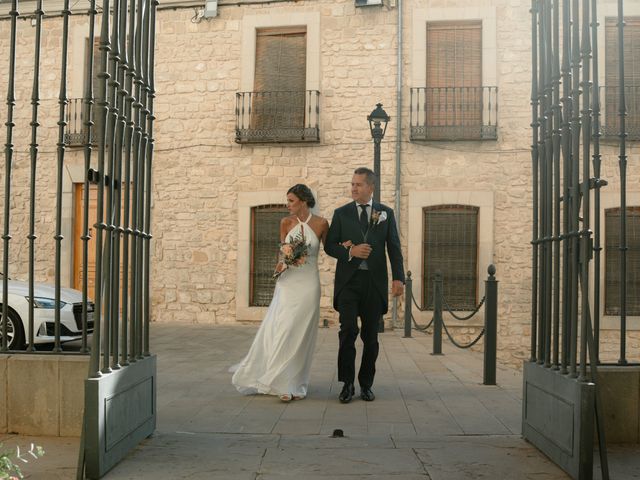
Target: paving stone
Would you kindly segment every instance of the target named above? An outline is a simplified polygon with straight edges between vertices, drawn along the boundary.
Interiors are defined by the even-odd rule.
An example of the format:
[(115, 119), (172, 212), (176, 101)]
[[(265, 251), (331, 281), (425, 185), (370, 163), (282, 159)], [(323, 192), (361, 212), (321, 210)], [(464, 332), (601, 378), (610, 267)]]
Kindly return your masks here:
[[(357, 395), (350, 404), (342, 404), (336, 399), (342, 385), (336, 379), (337, 329), (320, 329), (311, 373), (312, 381), (307, 399), (285, 403), (270, 395), (241, 396), (230, 383), (229, 367), (243, 357), (257, 328), (191, 325), (188, 331), (176, 325), (158, 324), (152, 327), (152, 346), (158, 357), (158, 426), (155, 434), (136, 448), (104, 478), (108, 480), (176, 480), (259, 480), (294, 479), (371, 480), (384, 479), (421, 480), (468, 480), (502, 478), (513, 480), (564, 480), (570, 478), (518, 435), (521, 418), (521, 377), (518, 371), (499, 370), (497, 386), (482, 386), (481, 353), (444, 349), (445, 356), (430, 356), (430, 337), (402, 339), (401, 332), (388, 331), (380, 335), (381, 349), (374, 391), (377, 397), (374, 402), (363, 402)], [(79, 440), (43, 437), (36, 439), (47, 450), (45, 457), (27, 465), (24, 470), (30, 479), (75, 479)], [(609, 448), (612, 479), (640, 479), (640, 451), (637, 446)], [(0, 436), (5, 445), (30, 443), (28, 437)], [(332, 438), (335, 429), (343, 429), (344, 438)]]

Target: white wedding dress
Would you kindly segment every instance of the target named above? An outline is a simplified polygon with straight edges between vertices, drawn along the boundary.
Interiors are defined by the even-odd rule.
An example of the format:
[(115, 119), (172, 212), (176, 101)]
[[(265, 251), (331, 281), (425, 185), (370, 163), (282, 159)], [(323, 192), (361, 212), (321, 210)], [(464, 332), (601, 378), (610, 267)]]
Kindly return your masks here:
[(319, 318), (320, 284), (317, 264), (320, 241), (312, 228), (307, 225), (311, 216), (304, 222), (300, 222), (287, 234), (286, 243), (302, 231), (309, 248), (309, 253), (305, 263), (297, 267), (289, 267), (278, 278), (271, 303), (246, 357), (236, 367), (231, 381), (240, 393), (247, 394), (292, 395), (296, 397), (303, 397), (307, 396), (310, 369), (316, 342)]

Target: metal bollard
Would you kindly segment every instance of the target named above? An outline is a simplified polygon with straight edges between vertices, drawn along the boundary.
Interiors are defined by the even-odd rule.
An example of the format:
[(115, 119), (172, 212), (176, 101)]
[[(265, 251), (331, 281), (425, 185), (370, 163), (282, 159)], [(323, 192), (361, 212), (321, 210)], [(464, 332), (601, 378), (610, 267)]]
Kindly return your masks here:
[(495, 277), (496, 269), (492, 263), (488, 268), (488, 272), (489, 276), (485, 282), (485, 293), (486, 297), (485, 304), (485, 321), (484, 352), (483, 385), (496, 385), (496, 361), (497, 339), (497, 305), (498, 283)]
[(411, 334), (412, 302), (412, 283), (411, 272), (408, 270), (407, 275), (405, 282), (405, 307), (404, 330), (404, 338), (411, 338)]
[(443, 323), (442, 314), (442, 287), (443, 281), (441, 272), (437, 271), (435, 274), (433, 282), (434, 288), (434, 320), (433, 343), (433, 348), (432, 355), (442, 355), (442, 328)]

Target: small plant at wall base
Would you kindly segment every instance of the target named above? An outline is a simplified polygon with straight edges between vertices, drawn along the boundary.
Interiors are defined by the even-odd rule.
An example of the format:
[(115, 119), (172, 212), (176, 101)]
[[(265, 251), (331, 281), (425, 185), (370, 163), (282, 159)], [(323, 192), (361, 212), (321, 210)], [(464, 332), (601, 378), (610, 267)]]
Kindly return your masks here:
[(0, 442), (0, 480), (16, 480), (23, 479), (24, 477), (19, 466), (16, 462), (19, 461), (25, 463), (29, 463), (28, 456), (32, 457), (35, 459), (42, 457), (45, 453), (42, 447), (31, 444), (30, 449), (25, 453), (21, 453), (19, 446), (14, 450), (4, 450), (2, 445)]

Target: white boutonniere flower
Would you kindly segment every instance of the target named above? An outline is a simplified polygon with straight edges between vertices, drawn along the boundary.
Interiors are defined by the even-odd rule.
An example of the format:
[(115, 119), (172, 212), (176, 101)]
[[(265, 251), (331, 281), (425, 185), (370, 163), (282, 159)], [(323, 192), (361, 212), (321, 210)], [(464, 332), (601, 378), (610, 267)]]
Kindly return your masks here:
[(370, 222), (371, 226), (376, 226), (381, 223), (385, 221), (387, 219), (387, 215), (386, 211), (379, 211), (373, 210), (371, 214)]

